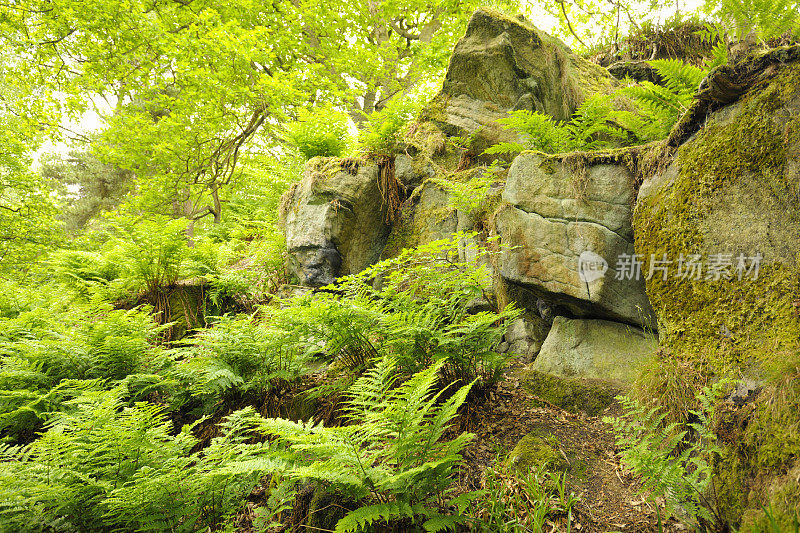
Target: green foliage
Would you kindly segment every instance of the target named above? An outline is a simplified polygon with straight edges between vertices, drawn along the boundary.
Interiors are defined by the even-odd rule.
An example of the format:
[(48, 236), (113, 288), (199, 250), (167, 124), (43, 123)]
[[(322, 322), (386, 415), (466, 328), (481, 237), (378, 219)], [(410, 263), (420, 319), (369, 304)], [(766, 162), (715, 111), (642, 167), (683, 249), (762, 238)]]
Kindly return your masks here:
[[(180, 2), (134, 0), (130, 2), (90, 0), (75, 10), (72, 0), (29, 0), (23, 9), (10, 5), (0, 7), (1, 60), (10, 59), (2, 77), (15, 94), (3, 98), (17, 115), (29, 119), (21, 133), (37, 137), (42, 129), (57, 137), (58, 125), (79, 118), (89, 108), (100, 112), (101, 130), (94, 140), (93, 151), (103, 163), (135, 173), (135, 195), (129, 200), (136, 210), (171, 214), (197, 220), (210, 213), (219, 218), (228, 189), (238, 179), (241, 161), (251, 152), (266, 146), (281, 152), (279, 123), (285, 122), (298, 106), (331, 104), (355, 117), (381, 106), (389, 95), (405, 94), (440, 77), (455, 42), (461, 35), (476, 2), (442, 4), (423, 0), (385, 1), (376, 6), (339, 1), (320, 12), (312, 2), (283, 0), (267, 3), (248, 0), (225, 6), (209, 0), (195, 1), (190, 8)], [(64, 69), (63, 58), (70, 58), (71, 66)]]
[[(73, 309), (71, 313), (46, 312), (42, 309), (23, 313), (17, 317), (0, 321), (3, 332), (0, 337), (0, 427), (6, 435), (16, 439), (33, 431), (62, 406), (64, 400), (87, 387), (96, 387), (98, 380), (119, 381), (152, 368), (160, 353), (155, 345), (161, 328), (153, 320), (147, 309), (113, 310), (107, 305), (101, 305)], [(135, 393), (137, 388), (131, 385), (130, 392)]]
[(60, 232), (60, 225), (56, 219), (58, 206), (54, 200), (52, 185), (31, 169), (31, 154), (41, 141), (41, 131), (36, 121), (18, 113), (9, 103), (16, 95), (17, 89), (7, 84), (6, 75), (9, 69), (4, 60), (4, 54), (0, 53), (0, 137), (0, 274), (7, 276), (30, 270), (31, 262), (39, 258), (45, 249), (53, 245)]
[(673, 126), (689, 107), (700, 83), (707, 73), (699, 68), (691, 65), (685, 64), (679, 60), (655, 60), (650, 63), (666, 83), (666, 87), (645, 81), (638, 85), (621, 89), (621, 93), (632, 98), (645, 119), (638, 136), (644, 140), (653, 140), (662, 138), (668, 135)]
[(73, 151), (66, 156), (59, 154), (50, 154), (42, 158), (40, 171), (43, 178), (58, 184), (62, 188), (67, 204), (60, 211), (68, 230), (76, 231), (86, 226), (89, 221), (104, 212), (110, 211), (118, 205), (125, 194), (129, 192), (134, 178), (131, 172), (100, 162), (91, 151)]
[[(457, 381), (470, 382), (479, 377), (482, 386), (496, 382), (505, 360), (494, 351), (505, 331), (506, 325), (520, 313), (512, 304), (497, 312), (469, 313), (470, 303), (484, 296), (491, 279), (484, 265), (490, 252), (475, 244), (475, 236), (471, 234), (455, 234), (452, 238), (432, 242), (414, 249), (407, 249), (395, 258), (378, 263), (359, 274), (341, 280), (339, 289), (369, 315), (377, 326), (373, 330), (380, 343), (373, 343), (378, 351), (394, 358), (399, 368), (408, 373), (417, 372), (438, 361), (446, 362), (442, 369), (445, 384)], [(374, 286), (372, 279), (380, 279)]]
[(715, 503), (709, 496), (709, 488), (713, 480), (712, 464), (722, 450), (716, 443), (716, 436), (711, 428), (711, 421), (714, 415), (714, 406), (730, 382), (723, 380), (709, 387), (704, 387), (696, 396), (700, 409), (690, 411), (695, 417), (683, 431), (678, 423), (665, 424), (666, 413), (662, 413), (658, 407), (649, 408), (635, 400), (622, 396), (618, 397), (626, 412), (620, 417), (604, 417), (604, 422), (611, 424), (615, 431), (617, 444), (622, 448), (621, 456), (625, 465), (642, 478), (644, 488), (652, 493), (652, 497), (664, 497), (667, 515), (673, 515), (680, 509), (682, 515), (694, 521), (693, 526), (701, 528), (713, 524), (722, 526)]
[(453, 526), (465, 520), (461, 517), (444, 514), (439, 507), (453, 482), (453, 470), (461, 460), (460, 452), (473, 436), (465, 432), (451, 440), (442, 440), (443, 435), (466, 397), (472, 384), (467, 384), (455, 391), (445, 400), (442, 391), (436, 392), (442, 361), (416, 374), (401, 384), (396, 383), (396, 362), (384, 357), (349, 389), (345, 416), (350, 423), (340, 428), (268, 418), (259, 424), (260, 431), (278, 437), (288, 444), (295, 461), (285, 474), (298, 479), (310, 479), (327, 483), (357, 500), (368, 499), (362, 507), (349, 513), (337, 524), (336, 531), (363, 531), (375, 523), (406, 519), (431, 531)]
[(178, 381), (184, 382), (190, 394), (212, 401), (229, 398), (236, 395), (247, 395), (261, 397), (277, 384), (292, 381), (304, 373), (306, 357), (303, 348), (289, 332), (249, 316), (237, 318), (222, 317), (211, 327), (188, 339), (183, 347), (172, 350), (171, 356), (178, 362), (170, 372)]
[(523, 531), (542, 532), (548, 521), (560, 515), (565, 515), (570, 528), (573, 509), (579, 500), (572, 492), (568, 492), (566, 472), (562, 473), (550, 472), (539, 466), (518, 472), (498, 459), (493, 466), (487, 468), (483, 482), (482, 498), (473, 504), (472, 515), (480, 519), (479, 531), (517, 533)]
[(290, 144), (296, 148), (306, 160), (319, 156), (324, 157), (337, 157), (345, 154), (350, 143), (349, 118), (346, 114), (334, 110), (330, 108), (321, 108), (311, 112), (301, 109), (298, 114), (297, 121), (288, 123), (285, 127), (287, 131), (286, 137)]
[(605, 47), (614, 46), (618, 48), (624, 44), (622, 40), (624, 35), (657, 18), (663, 18), (667, 7), (648, 0), (641, 1), (629, 0), (616, 2), (611, 6), (599, 0), (577, 0), (561, 2), (557, 0), (544, 0), (537, 3), (556, 23), (550, 33), (564, 40), (574, 48), (582, 49), (585, 53)]
[(145, 291), (152, 293), (176, 283), (180, 276), (180, 267), (187, 251), (185, 231), (186, 227), (186, 221), (181, 219), (173, 220), (156, 219), (154, 220), (144, 220), (132, 226), (120, 228), (124, 237), (120, 239), (121, 254), (129, 259), (133, 278), (141, 283)]
[(419, 100), (397, 96), (388, 101), (383, 108), (365, 116), (365, 120), (361, 127), (359, 134), (359, 149), (366, 154), (383, 155), (391, 155), (395, 153), (404, 136), (406, 126), (415, 118), (421, 108), (422, 102)]
[(708, 2), (705, 7), (706, 11), (713, 12), (728, 35), (735, 41), (745, 40), (752, 35), (763, 41), (787, 34), (796, 38), (800, 29), (800, 18), (798, 14), (796, 1), (788, 0), (767, 1), (763, 0), (717, 0), (712, 2)]
[(478, 212), (485, 199), (490, 188), (498, 179), (498, 174), (503, 171), (500, 162), (496, 160), (488, 167), (467, 173), (468, 179), (444, 179), (436, 177), (430, 179), (449, 193), (448, 205), (467, 214), (472, 215)]
[(713, 68), (728, 63), (728, 47), (726, 41), (725, 29), (719, 24), (711, 24), (707, 23), (704, 28), (696, 32), (703, 43), (711, 47), (711, 56), (703, 62), (705, 69), (709, 71)]
[(556, 153), (581, 150), (590, 150), (616, 146), (628, 140), (628, 132), (621, 126), (630, 126), (634, 118), (630, 112), (618, 110), (613, 107), (610, 96), (596, 94), (586, 99), (577, 110), (569, 122), (555, 121), (550, 116), (534, 111), (520, 110), (510, 112), (509, 116), (497, 121), (523, 135), (524, 143), (511, 142), (499, 143), (486, 150), (485, 154), (516, 153), (526, 150), (537, 150), (549, 153)]
[(539, 112), (524, 110), (509, 112), (509, 116), (498, 120), (497, 122), (520, 133), (524, 138), (524, 144), (512, 142), (500, 143), (491, 147), (484, 152), (488, 154), (509, 153), (517, 153), (527, 149), (534, 149), (549, 153), (556, 153), (569, 151), (573, 145), (569, 132), (561, 122), (555, 121), (549, 116)]
[(198, 441), (188, 433), (192, 426), (173, 436), (172, 425), (163, 415), (161, 406), (141, 402), (127, 408), (121, 398), (124, 392), (118, 388), (110, 391), (87, 391), (66, 403), (66, 409), (53, 418), (40, 438), (23, 448), (6, 448), (0, 456), (0, 529), (30, 531), (56, 529), (87, 531), (105, 531), (112, 529), (147, 531), (193, 531), (215, 526), (257, 482), (260, 474), (269, 464), (267, 460), (252, 462), (255, 457), (263, 456), (268, 447), (262, 444), (245, 445), (240, 420), (234, 412), (222, 426), (223, 436), (217, 438), (201, 453), (190, 453)]
[[(555, 121), (546, 114), (524, 110), (514, 111), (497, 122), (521, 134), (523, 142), (506, 142), (495, 145), (486, 150), (485, 154), (516, 153), (526, 150), (537, 150), (550, 153), (601, 149), (653, 141), (667, 136), (674, 125), (687, 110), (703, 78), (707, 75), (707, 71), (675, 59), (671, 60), (654, 60), (649, 62), (665, 82), (664, 86), (647, 81), (620, 89), (614, 94), (630, 99), (635, 106), (635, 112), (619, 108), (612, 96), (595, 94), (586, 99), (568, 122)], [(727, 57), (726, 48), (714, 48), (715, 54), (708, 65), (715, 65)], [(709, 29), (703, 38), (713, 39)]]

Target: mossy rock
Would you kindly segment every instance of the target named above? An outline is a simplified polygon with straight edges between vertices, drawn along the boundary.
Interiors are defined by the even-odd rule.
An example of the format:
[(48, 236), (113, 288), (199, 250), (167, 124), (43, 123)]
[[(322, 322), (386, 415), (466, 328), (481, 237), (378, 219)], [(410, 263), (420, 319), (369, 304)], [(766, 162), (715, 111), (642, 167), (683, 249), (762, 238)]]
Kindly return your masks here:
[(643, 366), (651, 360), (658, 347), (658, 340), (656, 336), (641, 329), (616, 322), (592, 319), (569, 319), (561, 316), (556, 317), (532, 369), (565, 378), (578, 378), (609, 382), (622, 389), (628, 389)]
[(508, 456), (507, 464), (523, 472), (532, 470), (545, 471), (564, 471), (569, 469), (569, 464), (560, 450), (559, 444), (553, 435), (539, 435), (535, 433), (531, 433), (522, 438)]
[(358, 273), (378, 260), (391, 228), (386, 222), (387, 205), (379, 183), (379, 165), (374, 162), (356, 159), (317, 157), (307, 163), (302, 180), (293, 186), (282, 198), (280, 212), (285, 235), (290, 268), (304, 285), (319, 286), (331, 283), (339, 276)]
[(571, 412), (577, 412), (581, 411), (592, 416), (598, 415), (615, 402), (615, 397), (621, 392), (620, 388), (608, 382), (600, 380), (563, 378), (532, 370), (523, 373), (522, 380), (524, 388), (534, 395), (545, 401), (544, 405), (551, 404)]
[(510, 17), (498, 11), (481, 7), (471, 17), (465, 35), (455, 46), (445, 78), (442, 90), (423, 111), (422, 119), (434, 122), (449, 136), (472, 136), (475, 147), (486, 147), (501, 140), (513, 140), (512, 136), (493, 122), (510, 111), (523, 109), (542, 112), (560, 120), (567, 120), (587, 96), (597, 93), (610, 93), (616, 82), (606, 70), (574, 54), (559, 40), (539, 30), (523, 17)]
[(404, 249), (411, 248), (437, 240), (447, 238), (458, 230), (458, 216), (455, 208), (449, 205), (450, 194), (431, 180), (427, 180), (415, 190), (410, 199), (405, 203), (402, 211), (395, 223), (389, 236), (381, 257), (383, 259), (395, 257)]
[[(647, 283), (647, 293), (656, 314), (664, 364), (652, 366), (636, 395), (657, 400), (677, 389), (658, 385), (673, 381), (676, 362), (702, 377), (700, 383), (723, 376), (757, 376), (765, 385), (742, 422), (739, 437), (728, 444), (715, 470), (722, 487), (721, 510), (735, 526), (744, 517), (763, 516), (759, 508), (773, 500), (773, 489), (800, 453), (800, 337), (800, 316), (797, 303), (800, 290), (800, 64), (771, 65), (770, 78), (750, 86), (738, 101), (712, 113), (698, 132), (684, 131), (690, 124), (689, 118), (679, 123), (669, 141), (686, 140), (641, 187), (633, 221), (636, 251), (643, 256), (646, 271), (651, 258), (666, 258), (675, 261), (697, 254), (706, 266), (713, 261), (730, 261), (719, 277), (704, 269), (700, 276), (653, 276)], [(788, 491), (781, 508), (798, 507), (800, 493)], [(746, 269), (754, 265), (756, 256), (760, 256), (758, 272), (737, 269), (740, 256)], [(742, 480), (759, 480), (746, 492), (735, 487)], [(691, 404), (691, 397), (679, 402), (667, 397), (662, 403), (669, 405)], [(686, 420), (687, 413), (671, 412), (673, 420)], [(697, 392), (688, 386), (687, 395)]]

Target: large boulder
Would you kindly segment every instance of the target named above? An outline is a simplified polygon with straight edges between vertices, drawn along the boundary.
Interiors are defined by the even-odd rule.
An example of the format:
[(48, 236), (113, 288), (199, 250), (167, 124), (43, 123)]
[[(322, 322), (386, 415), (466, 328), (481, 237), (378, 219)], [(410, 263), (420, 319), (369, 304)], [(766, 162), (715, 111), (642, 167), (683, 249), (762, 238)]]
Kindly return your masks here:
[(768, 506), (780, 530), (790, 530), (800, 499), (797, 480), (782, 476), (796, 466), (800, 448), (800, 390), (797, 385), (800, 374), (800, 299), (800, 61), (800, 46), (779, 48), (714, 71), (702, 85), (694, 106), (673, 131), (640, 190), (633, 224), (637, 253), (671, 262), (669, 275), (648, 279), (647, 291), (657, 315), (663, 355), (642, 382), (642, 393), (672, 407), (669, 416), (682, 421), (690, 415), (678, 407), (693, 401), (694, 383), (725, 376), (756, 378), (759, 387), (747, 401), (718, 406), (715, 426), (722, 449), (715, 470), (714, 495), (723, 517), (739, 530), (762, 530), (771, 527), (762, 510)]
[(378, 165), (349, 159), (327, 158), (315, 158), (308, 162), (303, 179), (292, 187), (282, 200), (281, 216), (292, 270), (304, 285), (319, 286), (331, 283), (339, 276), (359, 272), (379, 259), (391, 228), (383, 222), (385, 209), (378, 183)]
[[(512, 165), (503, 195), (504, 205), (495, 216), (495, 228), (504, 246), (499, 266), (501, 276), (507, 281), (573, 316), (607, 318), (637, 325), (652, 325), (652, 312), (644, 287), (644, 272), (635, 271), (633, 233), (631, 225), (632, 208), (636, 194), (633, 176), (623, 162), (598, 162), (527, 152), (517, 157)], [(590, 272), (587, 267), (603, 267)], [(628, 261), (633, 268), (625, 268)]]
[(607, 381), (624, 389), (630, 386), (642, 365), (652, 358), (658, 347), (658, 340), (655, 335), (637, 328), (619, 323), (602, 320), (582, 319), (570, 319), (557, 316), (531, 369), (564, 378), (575, 378)]
[(481, 8), (473, 14), (464, 37), (457, 44), (452, 54), (442, 90), (427, 107), (425, 116), (436, 123), (446, 134), (460, 136), (472, 134), (513, 110), (539, 111), (560, 120), (567, 120), (586, 97), (597, 92), (608, 92), (616, 83), (606, 70), (574, 54), (559, 40), (540, 31), (522, 17), (512, 18), (491, 9)]

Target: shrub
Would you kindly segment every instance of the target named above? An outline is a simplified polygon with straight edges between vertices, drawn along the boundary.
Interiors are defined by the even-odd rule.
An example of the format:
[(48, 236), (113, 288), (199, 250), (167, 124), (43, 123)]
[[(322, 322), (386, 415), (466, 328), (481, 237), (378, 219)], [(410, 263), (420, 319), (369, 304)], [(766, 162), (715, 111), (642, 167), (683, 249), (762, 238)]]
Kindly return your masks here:
[(411, 122), (420, 110), (420, 103), (416, 99), (397, 96), (387, 102), (384, 108), (367, 115), (359, 135), (359, 146), (361, 151), (368, 154), (386, 156), (394, 154), (402, 141), (405, 127)]
[(678, 514), (682, 518), (687, 519), (693, 527), (704, 531), (710, 524), (722, 529), (722, 518), (717, 511), (716, 502), (710, 498), (708, 490), (712, 480), (712, 466), (721, 449), (716, 443), (716, 437), (711, 428), (715, 403), (729, 383), (723, 380), (709, 387), (705, 387), (697, 395), (697, 400), (701, 408), (690, 412), (694, 415), (694, 421), (687, 423), (684, 430), (678, 423), (664, 424), (665, 415), (658, 407), (649, 408), (636, 401), (623, 396), (618, 397), (625, 412), (621, 417), (604, 417), (604, 422), (611, 424), (616, 434), (616, 443), (622, 448), (621, 457), (627, 467), (642, 478), (644, 488), (650, 492), (652, 497), (664, 497), (667, 516)]
[(346, 154), (350, 142), (349, 117), (344, 113), (336, 111), (328, 107), (309, 111), (301, 109), (298, 114), (298, 120), (285, 125), (287, 141), (296, 148), (306, 160), (319, 156), (324, 157), (337, 157)]
[(222, 426), (223, 434), (201, 453), (190, 453), (198, 441), (188, 433), (193, 426), (185, 426), (182, 432), (172, 435), (172, 423), (165, 419), (159, 406), (143, 402), (127, 408), (122, 400), (124, 390), (117, 388), (110, 391), (87, 391), (66, 403), (66, 410), (53, 418), (39, 439), (22, 448), (0, 449), (0, 529), (7, 531), (57, 530), (66, 531), (108, 531), (112, 529), (146, 531), (193, 531), (216, 526), (228, 512), (236, 507), (257, 482), (265, 464), (247, 462), (269, 449), (263, 445), (246, 445), (235, 413)]
[(171, 354), (177, 364), (166, 372), (174, 379), (185, 384), (185, 390), (189, 395), (202, 399), (208, 408), (218, 401), (244, 395), (256, 397), (266, 394), (277, 384), (292, 381), (304, 373), (306, 357), (303, 348), (289, 332), (260, 322), (250, 315), (238, 318), (222, 317), (212, 326), (186, 341), (183, 347), (173, 350)]

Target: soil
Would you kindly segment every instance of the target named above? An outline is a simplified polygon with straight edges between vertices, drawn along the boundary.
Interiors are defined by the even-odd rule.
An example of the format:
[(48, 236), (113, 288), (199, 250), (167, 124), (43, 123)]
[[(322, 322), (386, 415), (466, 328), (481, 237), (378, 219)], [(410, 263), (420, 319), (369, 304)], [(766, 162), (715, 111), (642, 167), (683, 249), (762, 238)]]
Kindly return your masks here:
[[(480, 488), (485, 469), (509, 454), (522, 438), (531, 433), (544, 438), (551, 434), (570, 468), (567, 478), (568, 491), (574, 492), (579, 498), (572, 520), (571, 531), (591, 533), (598, 532), (673, 532), (686, 529), (674, 521), (665, 522), (659, 531), (658, 514), (663, 515), (663, 508), (649, 501), (641, 491), (641, 486), (634, 476), (621, 465), (610, 426), (602, 422), (602, 416), (616, 415), (620, 406), (613, 404), (600, 416), (595, 417), (580, 413), (572, 413), (554, 406), (539, 407), (541, 400), (526, 391), (519, 377), (520, 366), (512, 366), (506, 373), (505, 378), (481, 400), (471, 403), (460, 428), (474, 433), (476, 437), (465, 452), (467, 466), (460, 483), (466, 491)], [(544, 533), (567, 531), (566, 516), (557, 521), (550, 521)]]

